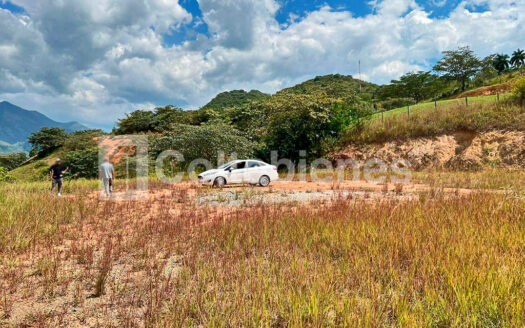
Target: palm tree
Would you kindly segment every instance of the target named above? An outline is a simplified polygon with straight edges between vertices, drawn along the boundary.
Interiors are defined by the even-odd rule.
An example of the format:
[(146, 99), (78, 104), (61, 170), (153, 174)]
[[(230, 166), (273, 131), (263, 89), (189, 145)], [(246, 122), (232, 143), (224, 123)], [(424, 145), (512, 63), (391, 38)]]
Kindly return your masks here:
[(510, 60), (510, 63), (517, 68), (521, 68), (521, 75), (523, 75), (523, 67), (525, 64), (525, 51), (521, 50), (519, 48), (515, 51), (514, 51)]
[(509, 56), (505, 54), (497, 54), (493, 62), (493, 66), (498, 72), (499, 77), (500, 75), (500, 85), (501, 83), (501, 73), (510, 67), (509, 64)]

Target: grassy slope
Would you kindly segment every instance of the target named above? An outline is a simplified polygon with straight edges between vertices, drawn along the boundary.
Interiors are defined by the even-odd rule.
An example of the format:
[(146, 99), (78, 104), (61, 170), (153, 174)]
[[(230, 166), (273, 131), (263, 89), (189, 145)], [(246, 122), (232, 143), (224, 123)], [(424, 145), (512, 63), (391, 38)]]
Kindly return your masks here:
[[(497, 101), (497, 95), (490, 95), (488, 96), (468, 97), (468, 105), (478, 105), (484, 103)], [(465, 98), (459, 99), (450, 99), (437, 101), (437, 111), (444, 107), (448, 107), (451, 105), (461, 105), (465, 104)], [(423, 110), (434, 110), (435, 106), (434, 102), (426, 102), (410, 106), (411, 113)], [(383, 114), (384, 118), (401, 114), (408, 115), (408, 109), (405, 105), (405, 107), (398, 108), (388, 111), (384, 112)], [(510, 96), (509, 94), (500, 95), (500, 100), (504, 100)], [(381, 113), (377, 113), (373, 115), (373, 118), (381, 118)]]
[(38, 181), (43, 180), (51, 165), (53, 165), (57, 157), (61, 157), (61, 151), (57, 151), (41, 159), (35, 161), (26, 165), (22, 166), (11, 171), (10, 174), (14, 176), (17, 181)]
[(362, 130), (348, 129), (341, 139), (341, 146), (353, 143), (370, 143), (394, 140), (400, 140), (417, 137), (428, 137), (460, 130), (479, 131), (485, 131), (497, 129), (510, 130), (525, 130), (525, 108), (506, 101), (495, 102), (482, 100), (478, 103), (466, 105), (453, 102), (442, 106), (436, 111), (423, 108), (412, 111), (410, 117), (401, 113), (385, 115), (384, 123), (380, 117), (372, 120), (366, 124)]

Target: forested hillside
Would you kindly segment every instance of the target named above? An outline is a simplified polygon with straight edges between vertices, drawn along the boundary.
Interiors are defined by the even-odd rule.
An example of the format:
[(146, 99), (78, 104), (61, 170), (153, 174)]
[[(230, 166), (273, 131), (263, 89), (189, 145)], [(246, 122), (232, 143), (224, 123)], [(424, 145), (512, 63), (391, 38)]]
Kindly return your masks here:
[(237, 106), (241, 106), (253, 101), (259, 101), (269, 99), (270, 95), (261, 92), (257, 90), (252, 90), (248, 92), (241, 90), (232, 90), (234, 91), (223, 92), (219, 94), (208, 103), (201, 108), (205, 110), (209, 109), (214, 110), (220, 112), (227, 108), (229, 108)]

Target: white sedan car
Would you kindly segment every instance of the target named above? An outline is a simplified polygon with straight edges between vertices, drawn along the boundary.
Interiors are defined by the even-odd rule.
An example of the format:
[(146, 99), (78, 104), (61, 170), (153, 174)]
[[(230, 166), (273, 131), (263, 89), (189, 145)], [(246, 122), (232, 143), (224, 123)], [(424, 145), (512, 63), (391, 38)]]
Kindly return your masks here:
[(273, 181), (278, 180), (278, 176), (277, 167), (258, 160), (237, 160), (224, 164), (216, 169), (205, 171), (198, 176), (199, 182), (200, 184), (211, 185), (218, 187), (222, 187), (227, 184), (257, 184), (264, 187), (268, 186)]

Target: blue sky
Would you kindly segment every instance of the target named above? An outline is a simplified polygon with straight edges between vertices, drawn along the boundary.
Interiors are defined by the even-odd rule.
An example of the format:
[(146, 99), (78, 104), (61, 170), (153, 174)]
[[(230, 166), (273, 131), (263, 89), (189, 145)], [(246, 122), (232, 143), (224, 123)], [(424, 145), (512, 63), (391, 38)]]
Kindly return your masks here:
[[(356, 17), (362, 17), (374, 13), (374, 5), (368, 1), (323, 0), (313, 0), (309, 1), (299, 0), (279, 0), (280, 7), (275, 16), (278, 23), (284, 26), (288, 25), (293, 20), (300, 20), (310, 13), (319, 9), (325, 6), (329, 6), (335, 11), (349, 11)], [(183, 26), (179, 30), (173, 31), (164, 35), (165, 46), (169, 46), (191, 40), (195, 40), (198, 34), (202, 34), (208, 37), (210, 36), (207, 25), (202, 18), (202, 13), (199, 7), (197, 0), (181, 0), (179, 4), (197, 19), (198, 25), (193, 22)], [(431, 17), (437, 18), (441, 17), (445, 17), (456, 7), (460, 0), (428, 0), (419, 0), (415, 2), (429, 12)], [(481, 5), (479, 6), (470, 6), (471, 10), (476, 11), (483, 11), (487, 10), (486, 6)]]
[(220, 92), (237, 89), (255, 89), (272, 93), (316, 76), (336, 73), (358, 76), (358, 60), (361, 60), (362, 79), (380, 84), (386, 83), (409, 71), (430, 70), (443, 51), (469, 45), (480, 58), (495, 53), (510, 53), (517, 48), (525, 48), (521, 35), (525, 35), (525, 0), (382, 0), (360, 1), (324, 0), (68, 0), (0, 0), (0, 101), (5, 100), (26, 108), (37, 109), (56, 120), (63, 121), (77, 120), (88, 126), (110, 129), (118, 118), (135, 109), (146, 109), (173, 104), (188, 109), (199, 108)]

